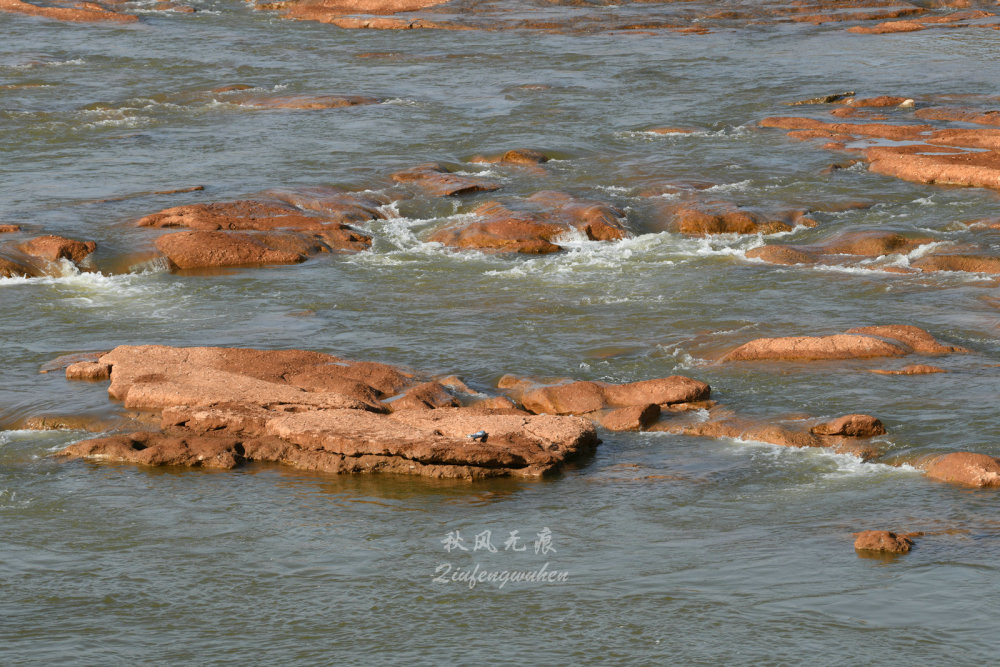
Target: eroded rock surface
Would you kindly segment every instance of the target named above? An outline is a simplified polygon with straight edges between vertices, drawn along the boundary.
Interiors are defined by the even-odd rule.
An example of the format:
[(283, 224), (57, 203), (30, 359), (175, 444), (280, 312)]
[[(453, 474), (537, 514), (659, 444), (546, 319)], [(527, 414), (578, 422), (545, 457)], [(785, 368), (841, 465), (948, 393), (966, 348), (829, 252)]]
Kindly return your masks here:
[[(161, 413), (161, 430), (109, 436), (77, 443), (60, 452), (66, 456), (147, 464), (230, 468), (249, 462), (270, 462), (326, 472), (391, 472), (441, 477), (480, 478), (509, 475), (537, 476), (558, 470), (565, 463), (590, 453), (598, 442), (592, 423), (582, 418), (459, 408), (440, 383), (419, 383), (408, 371), (370, 362), (350, 362), (317, 352), (149, 346), (119, 346), (95, 362), (110, 369), (109, 395), (130, 408)], [(488, 434), (483, 440), (468, 437), (482, 430)], [(67, 377), (78, 377), (72, 365)], [(399, 404), (410, 397), (412, 405)]]
[(391, 174), (391, 178), (396, 182), (409, 185), (435, 196), (456, 196), (478, 192), (488, 192), (500, 189), (500, 184), (479, 177), (455, 174), (439, 163), (428, 163)]
[(965, 452), (955, 452), (934, 458), (925, 464), (926, 473), (929, 478), (960, 485), (976, 487), (1000, 487), (1000, 459), (984, 454)]
[(910, 325), (888, 325), (882, 326), (854, 328), (843, 334), (820, 336), (800, 336), (757, 339), (744, 344), (723, 356), (721, 361), (805, 361), (859, 359), (886, 357), (901, 357), (909, 354), (936, 355), (969, 352), (965, 348), (941, 344), (928, 332)]
[(859, 551), (901, 554), (909, 552), (914, 543), (909, 534), (898, 534), (890, 531), (880, 530), (867, 530), (855, 534), (854, 548)]

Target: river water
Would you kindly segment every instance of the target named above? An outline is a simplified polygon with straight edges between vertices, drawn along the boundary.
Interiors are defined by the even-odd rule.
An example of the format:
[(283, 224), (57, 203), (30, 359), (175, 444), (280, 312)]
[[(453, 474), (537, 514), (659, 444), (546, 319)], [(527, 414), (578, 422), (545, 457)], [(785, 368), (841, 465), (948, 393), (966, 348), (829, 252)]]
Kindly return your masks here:
[[(815, 214), (819, 227), (791, 232), (780, 241), (808, 243), (848, 230), (890, 230), (930, 235), (943, 243), (1000, 249), (1000, 234), (955, 224), (998, 214), (997, 193), (912, 184), (868, 173), (861, 165), (823, 175), (837, 156), (755, 126), (763, 116), (789, 113), (783, 102), (845, 90), (916, 97), (996, 93), (998, 32), (946, 30), (875, 37), (795, 24), (722, 30), (705, 35), (342, 30), (322, 24), (289, 21), (230, 2), (205, 0), (196, 14), (145, 14), (136, 26), (73, 25), (0, 13), (0, 222), (98, 242), (97, 272), (0, 281), (1, 422), (36, 415), (108, 412), (106, 384), (73, 383), (38, 368), (58, 354), (148, 343), (308, 349), (461, 376), (483, 390), (505, 373), (625, 382), (682, 373), (711, 383), (713, 397), (744, 416), (875, 414), (890, 430), (883, 443), (898, 460), (955, 449), (1000, 455), (997, 281), (974, 273), (908, 275), (847, 269), (776, 267), (744, 258), (761, 236), (693, 239), (657, 229), (639, 192), (676, 178), (711, 181), (720, 198), (750, 205), (811, 208), (844, 201), (875, 202), (871, 208)], [(58, 461), (49, 454), (88, 433), (0, 430), (0, 662), (11, 663), (415, 664), (616, 663), (982, 663), (996, 658), (1000, 544), (997, 491), (972, 491), (926, 480), (916, 468), (871, 464), (821, 451), (655, 433), (607, 433), (593, 458), (551, 480), (467, 482), (381, 477), (330, 477), (265, 466), (226, 472), (155, 470)], [(491, 195), (446, 202), (404, 202), (394, 218), (371, 225), (373, 250), (351, 256), (324, 255), (299, 265), (184, 276), (119, 259), (151, 245), (152, 234), (131, 222), (170, 205), (240, 198), (271, 188), (326, 185), (382, 190), (392, 170), (434, 160), (500, 180), (506, 196), (556, 188), (626, 208), (634, 237), (611, 244), (572, 239), (561, 255), (514, 257), (448, 251), (423, 239)], [(871, 376), (868, 364), (716, 365), (710, 352), (763, 336), (828, 334), (859, 325), (910, 323), (974, 352), (934, 361), (949, 374), (911, 377)], [(249, 110), (210, 90), (230, 84), (251, 84), (259, 94), (365, 94), (384, 100), (378, 105), (316, 111)], [(927, 532), (913, 552), (897, 559), (858, 558), (850, 533), (870, 528)], [(543, 175), (514, 168), (462, 164), (471, 154), (535, 147), (556, 156)], [(457, 574), (478, 570), (567, 572), (562, 581), (466, 584)], [(690, 135), (650, 135), (646, 127), (695, 127)], [(205, 191), (167, 195), (143, 194), (196, 185)], [(496, 553), (474, 545), (488, 531)], [(446, 548), (457, 530), (467, 550)]]

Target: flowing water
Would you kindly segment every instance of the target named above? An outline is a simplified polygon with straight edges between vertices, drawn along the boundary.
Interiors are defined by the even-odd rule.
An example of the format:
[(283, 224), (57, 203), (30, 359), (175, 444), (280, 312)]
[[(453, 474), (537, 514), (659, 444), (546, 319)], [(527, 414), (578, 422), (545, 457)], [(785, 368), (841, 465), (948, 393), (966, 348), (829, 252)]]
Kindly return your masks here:
[[(202, 0), (197, 14), (149, 14), (130, 26), (72, 25), (0, 13), (0, 222), (98, 242), (97, 273), (65, 267), (60, 277), (0, 280), (1, 416), (6, 424), (32, 414), (99, 414), (110, 409), (105, 383), (73, 383), (38, 368), (58, 354), (147, 343), (309, 349), (461, 376), (485, 391), (504, 373), (624, 382), (682, 373), (711, 383), (714, 398), (743, 415), (875, 413), (890, 430), (881, 443), (900, 460), (954, 449), (1000, 455), (998, 282), (978, 273), (915, 274), (767, 265), (744, 257), (763, 237), (688, 238), (653, 227), (641, 191), (672, 179), (710, 180), (719, 196), (742, 204), (800, 208), (861, 199), (874, 207), (814, 215), (820, 226), (796, 229), (780, 240), (804, 244), (859, 228), (921, 233), (956, 248), (969, 243), (1000, 250), (1000, 234), (955, 224), (999, 214), (995, 192), (916, 185), (868, 173), (862, 165), (822, 174), (839, 157), (755, 126), (763, 116), (788, 113), (784, 102), (843, 90), (908, 96), (996, 94), (1000, 32), (947, 30), (869, 37), (797, 24), (717, 31), (707, 35), (342, 30), (317, 23), (287, 21), (231, 2)], [(851, 457), (753, 443), (652, 433), (606, 433), (595, 456), (552, 480), (473, 483), (385, 477), (330, 477), (265, 466), (219, 473), (66, 463), (49, 456), (86, 432), (0, 430), (0, 661), (40, 663), (640, 663), (981, 663), (995, 659), (1000, 568), (999, 495), (932, 482), (912, 467), (862, 463)], [(370, 225), (374, 249), (352, 256), (323, 255), (299, 265), (192, 275), (172, 274), (154, 262), (124, 270), (115, 259), (150, 246), (152, 234), (131, 221), (171, 205), (240, 198), (269, 188), (326, 185), (384, 190), (391, 170), (437, 160), (502, 181), (505, 196), (556, 188), (626, 208), (634, 237), (612, 244), (570, 239), (561, 255), (516, 257), (448, 251), (423, 239), (493, 194), (449, 202), (402, 202), (388, 220)], [(911, 323), (974, 352), (934, 361), (949, 374), (907, 378), (869, 375), (870, 364), (716, 365), (711, 352), (762, 336), (827, 334), (858, 325)], [(366, 94), (384, 100), (379, 105), (315, 111), (249, 110), (211, 89), (245, 83), (261, 94)], [(898, 559), (859, 559), (850, 532), (869, 528), (926, 531), (914, 552)], [(546, 174), (462, 162), (472, 155), (527, 146), (551, 152)], [(461, 571), (564, 571), (563, 581), (466, 584)], [(696, 128), (692, 134), (654, 135), (641, 130), (662, 125)], [(196, 185), (205, 191), (167, 195), (147, 193)], [(489, 530), (496, 553), (473, 546)], [(513, 530), (526, 551), (503, 548)], [(468, 551), (445, 547), (458, 530)], [(534, 543), (548, 527), (553, 551)]]

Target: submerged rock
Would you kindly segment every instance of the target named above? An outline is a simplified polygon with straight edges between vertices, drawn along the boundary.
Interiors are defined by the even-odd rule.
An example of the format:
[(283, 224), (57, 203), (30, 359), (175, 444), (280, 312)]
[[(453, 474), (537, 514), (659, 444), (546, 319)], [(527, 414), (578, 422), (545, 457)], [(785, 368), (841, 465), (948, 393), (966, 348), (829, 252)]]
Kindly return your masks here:
[(812, 227), (815, 223), (801, 215), (790, 215), (782, 217), (766, 216), (761, 213), (733, 205), (728, 202), (714, 201), (681, 204), (672, 211), (673, 219), (672, 227), (674, 231), (691, 236), (702, 236), (731, 233), (738, 234), (771, 234), (791, 231), (796, 223)]
[(867, 530), (855, 534), (854, 548), (858, 551), (864, 551), (900, 554), (909, 552), (914, 543), (910, 536), (921, 534), (900, 534), (883, 530)]
[(456, 196), (478, 192), (487, 192), (497, 190), (501, 188), (500, 184), (477, 177), (461, 175), (452, 173), (443, 165), (436, 163), (428, 163), (390, 174), (395, 182), (411, 185), (428, 193), (435, 196)]
[(544, 387), (525, 392), (521, 397), (521, 402), (527, 410), (535, 413), (584, 415), (609, 408), (639, 406), (644, 408), (652, 403), (661, 406), (705, 400), (710, 397), (711, 390), (708, 384), (683, 376), (674, 376), (619, 385), (598, 382), (580, 382)]
[(528, 254), (543, 254), (557, 252), (563, 249), (556, 242), (560, 236), (576, 231), (590, 240), (601, 241), (619, 240), (628, 236), (624, 213), (618, 209), (597, 201), (578, 199), (562, 192), (543, 191), (507, 205), (496, 202), (486, 202), (472, 211), (479, 219), (461, 226), (444, 228), (431, 235), (428, 240), (452, 247), (498, 252), (516, 252)]
[(849, 414), (830, 421), (813, 426), (810, 430), (812, 434), (830, 436), (837, 435), (851, 437), (869, 437), (884, 435), (886, 431), (881, 421), (875, 417), (863, 414)]
[(846, 333), (823, 336), (800, 336), (757, 339), (744, 344), (723, 356), (721, 361), (752, 361), (769, 360), (808, 361), (876, 358), (881, 357), (899, 357), (914, 353), (925, 355), (939, 355), (969, 352), (966, 348), (941, 344), (929, 333), (917, 327), (908, 325), (887, 325), (849, 329)]

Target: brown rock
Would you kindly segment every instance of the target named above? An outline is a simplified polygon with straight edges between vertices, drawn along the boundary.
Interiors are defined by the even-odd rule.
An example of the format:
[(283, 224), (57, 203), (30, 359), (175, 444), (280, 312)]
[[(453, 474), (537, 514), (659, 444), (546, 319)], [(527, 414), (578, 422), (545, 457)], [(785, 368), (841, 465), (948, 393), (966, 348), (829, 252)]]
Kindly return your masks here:
[(56, 370), (64, 370), (68, 367), (78, 362), (95, 362), (109, 351), (106, 350), (102, 351), (98, 351), (78, 352), (61, 355), (43, 364), (39, 369), (39, 374), (44, 374)]
[(818, 337), (806, 336), (775, 338), (763, 338), (748, 342), (725, 355), (721, 361), (772, 361), (779, 360), (800, 361), (854, 359), (903, 356), (908, 354), (908, 350), (898, 345), (869, 336), (838, 334)]
[(72, 380), (88, 380), (92, 381), (101, 380), (106, 380), (110, 378), (111, 365), (98, 362), (82, 361), (71, 364), (66, 369), (66, 378)]
[(323, 248), (314, 240), (302, 235), (291, 233), (276, 233), (191, 231), (169, 234), (159, 237), (155, 246), (179, 269), (189, 269), (298, 263), (304, 261), (308, 255), (319, 251)]
[(378, 98), (363, 96), (320, 95), (316, 96), (304, 95), (292, 95), (275, 97), (253, 98), (243, 101), (241, 105), (253, 108), (274, 110), (278, 109), (289, 110), (313, 110), (332, 109), (363, 105), (379, 104)]
[(802, 264), (807, 265), (816, 263), (817, 257), (809, 252), (801, 250), (791, 246), (779, 245), (766, 245), (756, 248), (751, 249), (745, 252), (747, 258), (754, 259), (759, 259), (770, 264), (785, 265), (791, 265)]
[(138, 17), (131, 14), (125, 14), (110, 10), (90, 2), (80, 3), (75, 8), (40, 6), (17, 0), (0, 0), (0, 11), (41, 17), (70, 22), (107, 22), (128, 23), (138, 21)]
[(957, 346), (944, 345), (939, 342), (929, 333), (917, 327), (909, 325), (884, 325), (878, 326), (860, 327), (848, 330), (847, 334), (863, 334), (893, 339), (902, 342), (918, 354), (929, 356), (936, 356), (954, 353), (969, 353), (968, 349)]
[(960, 271), (974, 273), (1000, 274), (1000, 257), (976, 255), (958, 255), (930, 254), (910, 263), (912, 267), (925, 271)]
[(391, 174), (391, 178), (396, 182), (413, 185), (435, 196), (457, 196), (477, 192), (486, 192), (498, 190), (501, 186), (497, 183), (476, 177), (453, 174), (445, 166), (435, 163), (428, 163)]
[(946, 370), (935, 366), (934, 365), (909, 365), (905, 366), (901, 369), (894, 370), (878, 369), (871, 370), (872, 373), (884, 375), (916, 375), (942, 373), (947, 372)]
[(654, 402), (646, 405), (636, 405), (617, 409), (612, 411), (600, 418), (600, 424), (605, 428), (612, 431), (638, 431), (646, 429), (659, 419), (661, 411), (660, 406)]
[(11, 224), (0, 224), (0, 233), (12, 233), (21, 231), (21, 227), (19, 225)]
[(901, 141), (920, 140), (925, 133), (931, 132), (934, 128), (929, 125), (898, 125), (871, 123), (831, 123), (809, 118), (795, 117), (768, 117), (759, 122), (760, 127), (770, 127), (791, 130), (812, 130), (854, 137), (869, 137)]
[(539, 151), (530, 149), (512, 149), (498, 155), (487, 156), (479, 155), (473, 157), (469, 161), (475, 163), (487, 163), (506, 164), (526, 166), (536, 166), (546, 162), (550, 159), (545, 154)]
[(460, 407), (460, 402), (448, 392), (443, 385), (437, 382), (426, 382), (409, 389), (399, 398), (388, 404), (393, 412), (404, 410), (428, 410), (447, 407)]
[(925, 467), (926, 473), (929, 478), (956, 484), (977, 487), (1000, 487), (1000, 460), (989, 455), (966, 452), (955, 452), (932, 459)]
[(0, 256), (0, 278), (9, 278), (34, 277), (38, 275), (38, 271), (28, 265)]
[(895, 96), (882, 96), (876, 96), (878, 97), (855, 99), (847, 102), (848, 106), (855, 107), (874, 107), (878, 108), (887, 107), (897, 107), (908, 100), (910, 98)]
[(866, 151), (866, 156), (870, 163), (869, 170), (876, 173), (892, 176), (905, 180), (933, 184), (1000, 189), (1000, 151), (974, 152), (937, 152), (934, 146), (919, 145), (899, 147), (881, 147), (871, 148)]
[(323, 228), (329, 220), (307, 215), (287, 206), (271, 204), (257, 201), (243, 200), (243, 201), (177, 206), (142, 218), (137, 222), (137, 226), (162, 228), (179, 227), (200, 231), (239, 230), (270, 231), (282, 229), (301, 230), (314, 230)]
[(957, 107), (928, 107), (916, 111), (914, 115), (921, 119), (972, 123), (988, 125), (1000, 125), (1000, 110), (981, 110)]
[(893, 532), (882, 530), (869, 530), (853, 534), (855, 538), (854, 547), (857, 551), (868, 551), (894, 553), (900, 554), (909, 552), (914, 542), (906, 535), (900, 535)]
[(96, 250), (97, 244), (92, 241), (83, 242), (52, 235), (48, 235), (32, 239), (20, 245), (19, 249), (27, 255), (54, 262), (60, 259), (66, 259), (75, 263), (79, 263)]
[(837, 435), (851, 437), (865, 438), (884, 435), (886, 431), (881, 421), (873, 416), (861, 414), (849, 414), (830, 421), (813, 426), (810, 430), (812, 434), (830, 436)]
[(580, 382), (539, 388), (524, 394), (521, 400), (526, 410), (538, 414), (585, 414), (612, 407), (645, 406), (649, 404), (666, 405), (704, 400), (710, 396), (710, 387), (705, 383), (682, 376), (670, 377), (619, 385), (596, 382)]
[(516, 252), (528, 254), (543, 254), (560, 251), (561, 247), (552, 241), (570, 231), (577, 230), (591, 240), (606, 241), (624, 238), (628, 235), (623, 212), (600, 202), (576, 199), (564, 193), (545, 191), (535, 194), (508, 207), (497, 202), (486, 202), (473, 211), (480, 219), (462, 226), (440, 229), (428, 239), (452, 247), (498, 252)]
[(918, 21), (903, 20), (905, 21), (893, 21), (880, 23), (875, 26), (856, 26), (848, 28), (848, 32), (859, 34), (880, 34), (906, 32), (910, 32), (923, 30), (927, 27)]
[(739, 234), (773, 233), (791, 231), (793, 226), (785, 221), (767, 218), (750, 210), (737, 207), (725, 202), (705, 202), (682, 205), (674, 211), (674, 229), (683, 234), (697, 236), (732, 233)]

